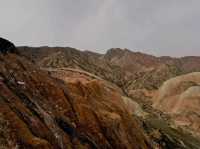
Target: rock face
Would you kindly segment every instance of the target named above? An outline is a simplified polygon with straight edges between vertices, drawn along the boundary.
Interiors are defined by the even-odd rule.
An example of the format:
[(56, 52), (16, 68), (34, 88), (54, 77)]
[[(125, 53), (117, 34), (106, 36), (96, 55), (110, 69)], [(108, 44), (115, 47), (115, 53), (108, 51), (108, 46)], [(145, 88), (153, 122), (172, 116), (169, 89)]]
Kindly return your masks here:
[(199, 115), (200, 111), (200, 72), (195, 72), (188, 74), (184, 75), (173, 78), (165, 82), (159, 90), (157, 95), (153, 98), (154, 102), (154, 107), (171, 115), (175, 121), (177, 125), (186, 127), (187, 129), (191, 130), (196, 133), (200, 134), (200, 119)]
[(0, 147), (9, 148), (39, 148), (43, 149), (56, 148), (92, 148), (90, 149), (99, 148), (113, 148), (142, 149), (151, 148), (139, 125), (133, 116), (129, 115), (122, 98), (120, 94), (115, 91), (115, 89), (110, 89), (98, 80), (86, 80), (70, 81), (54, 76), (46, 71), (40, 70), (25, 58), (12, 54), (4, 55), (0, 55)]
[(12, 52), (10, 53), (16, 52), (16, 48), (14, 44), (7, 40), (0, 37), (0, 53), (7, 54), (5, 53)]

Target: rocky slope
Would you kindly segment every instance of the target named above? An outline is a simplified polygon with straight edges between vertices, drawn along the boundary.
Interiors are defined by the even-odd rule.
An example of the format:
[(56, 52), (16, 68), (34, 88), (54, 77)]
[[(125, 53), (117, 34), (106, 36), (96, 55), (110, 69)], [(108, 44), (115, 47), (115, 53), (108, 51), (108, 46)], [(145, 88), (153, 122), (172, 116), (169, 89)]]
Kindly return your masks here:
[[(90, 81), (96, 81), (101, 82), (102, 85), (108, 89), (106, 90), (116, 91), (120, 93), (128, 113), (132, 115), (137, 117), (146, 134), (150, 139), (153, 148), (160, 148), (164, 149), (175, 148), (191, 148), (195, 149), (196, 148), (200, 145), (200, 141), (189, 134), (185, 133), (180, 130), (169, 125), (170, 120), (166, 119), (162, 119), (158, 116), (160, 112), (158, 111), (152, 112), (152, 109), (147, 110), (135, 101), (130, 98), (129, 98), (122, 94), (122, 93), (117, 86), (87, 72), (76, 69), (58, 68), (54, 69), (50, 68), (52, 69), (45, 69), (51, 76), (62, 80), (66, 82), (81, 82), (85, 84), (86, 83)], [(168, 120), (167, 124), (166, 120)]]
[[(194, 57), (175, 58), (167, 57), (157, 57), (137, 52), (133, 52), (127, 49), (111, 49), (105, 54), (99, 54), (87, 51), (80, 51), (74, 48), (46, 47), (33, 48), (27, 47), (19, 47), (17, 54), (0, 55), (0, 141), (1, 147), (14, 148), (123, 148), (154, 148), (169, 149), (173, 148), (178, 149), (198, 149), (200, 145), (199, 138), (188, 133), (189, 132), (199, 131), (199, 111), (198, 104), (199, 98), (198, 73), (191, 74), (187, 76), (174, 78), (179, 75), (200, 70), (200, 57)], [(171, 78), (175, 79), (167, 81), (172, 83), (162, 83)]]
[(135, 101), (128, 97), (126, 97), (116, 85), (102, 79), (94, 75), (87, 72), (78, 70), (78, 69), (57, 68), (49, 69), (44, 69), (53, 77), (62, 80), (69, 83), (80, 82), (84, 84), (86, 84), (89, 82), (93, 81), (97, 81), (101, 83), (101, 87), (103, 85), (107, 90), (112, 91), (116, 91), (121, 94), (120, 95), (123, 100), (124, 103), (119, 103), (124, 105), (130, 115), (137, 117), (138, 121), (148, 137), (154, 149), (155, 148), (168, 149), (174, 148), (189, 149), (187, 148), (197, 149), (199, 148), (200, 142), (199, 140), (193, 137), (189, 134), (182, 131), (181, 129), (175, 128), (169, 124), (170, 120), (165, 118), (161, 118), (160, 119), (159, 114), (163, 114), (159, 111), (158, 111), (151, 109), (147, 109), (143, 107)]
[(26, 59), (21, 56), (18, 56), (14, 54), (2, 55), (0, 53), (0, 136), (0, 148), (85, 148), (120, 148), (140, 149), (151, 148), (145, 136), (136, 119), (127, 112), (126, 107), (120, 94), (114, 89), (107, 86), (102, 82), (96, 79), (90, 80), (86, 78), (73, 81), (68, 79), (59, 78), (59, 76), (45, 70), (41, 70)]
[(50, 68), (61, 68), (65, 67), (69, 68), (73, 68), (86, 71), (96, 75), (100, 77), (110, 81), (122, 87), (124, 82), (124, 72), (117, 66), (113, 65), (110, 63), (101, 59), (102, 55), (100, 54), (95, 53), (87, 51), (82, 52), (76, 49), (68, 47), (66, 48), (62, 48), (56, 47), (52, 48), (46, 47), (35, 48), (25, 47), (19, 47), (19, 50), (22, 56), (23, 55), (29, 58), (39, 66), (41, 67)]
[(68, 83), (73, 83), (78, 81), (84, 83), (84, 84), (94, 79), (97, 80), (105, 85), (107, 89), (120, 93), (126, 108), (130, 114), (137, 117), (150, 140), (153, 145), (153, 148), (161, 148), (165, 149), (174, 148), (179, 148), (188, 149), (186, 148), (198, 149), (200, 145), (198, 138), (195, 138), (187, 132), (190, 129), (180, 129), (174, 123), (174, 119), (173, 115), (165, 115), (169, 113), (163, 109), (158, 108), (154, 109), (151, 104), (155, 103), (154, 97), (158, 95), (160, 86), (167, 80), (182, 74), (186, 74), (186, 73), (200, 70), (199, 57), (187, 57), (181, 58), (161, 57), (157, 57), (141, 53), (133, 52), (126, 49), (111, 49), (105, 54), (98, 54), (87, 51), (81, 51), (71, 48), (62, 48), (54, 47), (56, 48), (42, 47), (38, 48), (20, 47), (19, 50), (21, 54), (30, 59), (42, 69), (49, 72), (48, 73), (53, 77)]

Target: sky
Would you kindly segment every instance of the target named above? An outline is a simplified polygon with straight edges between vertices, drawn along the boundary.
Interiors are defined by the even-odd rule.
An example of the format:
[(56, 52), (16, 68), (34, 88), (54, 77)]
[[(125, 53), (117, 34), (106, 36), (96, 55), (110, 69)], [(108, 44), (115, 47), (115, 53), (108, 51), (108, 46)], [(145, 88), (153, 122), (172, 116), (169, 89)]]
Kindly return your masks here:
[(200, 0), (0, 0), (0, 36), (8, 39), (15, 43), (18, 46), (53, 46), (72, 47), (84, 50), (88, 50), (102, 53), (111, 48), (126, 48), (134, 51), (138, 51), (159, 56), (174, 56), (176, 57), (192, 55), (196, 56), (200, 56)]

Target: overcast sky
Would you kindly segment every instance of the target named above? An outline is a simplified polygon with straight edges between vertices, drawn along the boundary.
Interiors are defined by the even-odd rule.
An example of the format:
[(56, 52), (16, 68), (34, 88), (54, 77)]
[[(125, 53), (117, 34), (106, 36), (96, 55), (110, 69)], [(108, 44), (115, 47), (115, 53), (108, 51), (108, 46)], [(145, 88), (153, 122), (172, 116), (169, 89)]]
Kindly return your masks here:
[(18, 46), (24, 45), (33, 46), (42, 46), (46, 45), (51, 46), (69, 46), (85, 50), (90, 50), (103, 53), (108, 49), (117, 47), (130, 49), (134, 51), (139, 51), (151, 54), (158, 55), (183, 56), (186, 55), (200, 55), (200, 0), (0, 0), (0, 36), (8, 39), (12, 41)]

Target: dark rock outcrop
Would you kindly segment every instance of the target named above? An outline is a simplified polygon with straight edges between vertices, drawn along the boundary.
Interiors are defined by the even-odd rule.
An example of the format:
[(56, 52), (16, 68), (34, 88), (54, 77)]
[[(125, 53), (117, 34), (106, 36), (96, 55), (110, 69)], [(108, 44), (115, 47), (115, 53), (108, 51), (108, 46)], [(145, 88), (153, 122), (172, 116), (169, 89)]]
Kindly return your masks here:
[(16, 48), (14, 44), (7, 40), (0, 37), (0, 53), (1, 53), (5, 54), (9, 52), (12, 53), (16, 52)]

